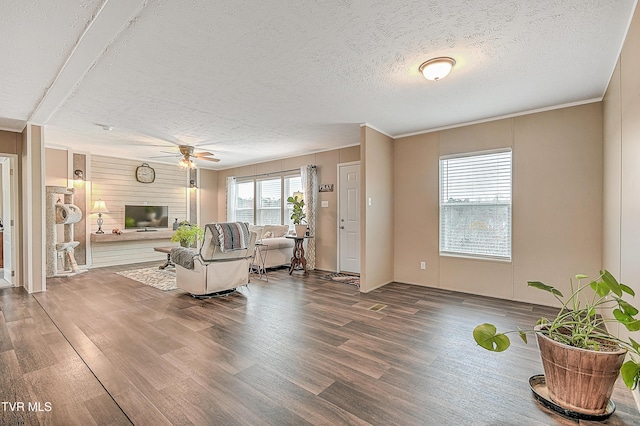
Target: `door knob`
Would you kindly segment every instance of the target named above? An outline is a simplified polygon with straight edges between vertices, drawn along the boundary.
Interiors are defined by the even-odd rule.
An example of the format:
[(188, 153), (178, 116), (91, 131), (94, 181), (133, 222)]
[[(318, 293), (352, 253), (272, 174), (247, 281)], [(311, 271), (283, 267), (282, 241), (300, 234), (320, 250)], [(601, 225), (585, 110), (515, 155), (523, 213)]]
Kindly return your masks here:
[(340, 226), (340, 229), (344, 229), (344, 226)]

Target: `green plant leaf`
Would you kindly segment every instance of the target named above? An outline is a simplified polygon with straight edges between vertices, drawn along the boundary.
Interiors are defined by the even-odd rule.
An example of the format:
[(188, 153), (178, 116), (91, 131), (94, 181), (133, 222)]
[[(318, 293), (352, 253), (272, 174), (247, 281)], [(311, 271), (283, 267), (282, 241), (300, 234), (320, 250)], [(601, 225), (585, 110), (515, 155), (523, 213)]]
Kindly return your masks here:
[(527, 335), (526, 331), (523, 330), (519, 328), (519, 331), (518, 331), (520, 338), (525, 342), (523, 343), (528, 343), (527, 339)]
[(529, 286), (549, 292), (556, 295), (560, 297), (564, 297), (562, 293), (554, 287), (550, 286), (538, 281), (534, 281), (532, 282), (528, 282), (528, 286)]
[(586, 347), (590, 348), (595, 351), (599, 351), (600, 346), (598, 342), (594, 340), (586, 340), (585, 343)]
[(549, 320), (547, 318), (543, 317), (541, 317), (536, 323), (536, 325), (544, 325), (549, 323)]
[(624, 323), (625, 327), (630, 331), (640, 331), (640, 320), (635, 320), (634, 318), (634, 320), (627, 323)]
[(617, 299), (619, 306), (623, 311), (625, 313), (630, 316), (635, 316), (640, 311), (633, 306), (627, 302), (621, 299)]
[(576, 277), (575, 278), (579, 280), (588, 278), (588, 276), (583, 274), (578, 274), (574, 276)]
[(510, 341), (508, 337), (501, 333), (496, 333), (496, 326), (486, 323), (476, 327), (473, 332), (473, 336), (476, 343), (485, 349), (496, 352), (501, 352), (507, 349), (510, 345)]
[(632, 318), (621, 310), (617, 308), (613, 310), (613, 314), (615, 318), (615, 319), (624, 324), (625, 323), (633, 320), (633, 318)]
[(613, 310), (613, 314), (616, 320), (623, 324), (629, 331), (640, 331), (640, 320), (637, 320), (631, 316), (616, 308)]
[(636, 388), (638, 384), (640, 377), (640, 367), (635, 361), (629, 360), (623, 364), (620, 371), (624, 382), (627, 387), (632, 390)]
[(635, 294), (634, 290), (624, 284), (620, 283), (620, 287), (622, 291), (632, 296), (633, 298), (635, 295)]
[(619, 297), (623, 296), (622, 295), (622, 290), (619, 284), (612, 274), (605, 270), (601, 270), (600, 272), (602, 277), (602, 281), (608, 286), (611, 291)]
[(590, 286), (596, 294), (597, 294), (601, 297), (605, 297), (606, 295), (610, 293), (609, 287), (607, 286), (602, 282), (591, 281)]
[(633, 348), (638, 352), (640, 352), (640, 344), (631, 338), (629, 338), (630, 341)]

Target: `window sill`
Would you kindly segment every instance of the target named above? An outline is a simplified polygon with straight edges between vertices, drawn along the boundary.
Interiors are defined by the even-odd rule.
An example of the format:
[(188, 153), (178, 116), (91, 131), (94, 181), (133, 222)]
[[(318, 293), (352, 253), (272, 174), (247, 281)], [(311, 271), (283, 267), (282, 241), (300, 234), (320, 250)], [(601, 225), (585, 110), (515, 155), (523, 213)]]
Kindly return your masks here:
[(512, 258), (507, 259), (503, 258), (494, 257), (488, 256), (480, 256), (468, 255), (446, 252), (441, 252), (438, 254), (442, 257), (457, 258), (469, 260), (486, 261), (490, 261), (500, 263), (505, 263), (509, 264), (512, 263)]

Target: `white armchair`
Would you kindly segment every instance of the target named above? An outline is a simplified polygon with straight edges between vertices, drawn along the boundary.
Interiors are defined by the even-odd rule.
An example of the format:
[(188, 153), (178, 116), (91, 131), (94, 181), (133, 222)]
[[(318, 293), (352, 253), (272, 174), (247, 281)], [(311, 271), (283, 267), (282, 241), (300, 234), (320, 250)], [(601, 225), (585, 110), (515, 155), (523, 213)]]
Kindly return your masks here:
[(216, 295), (227, 290), (233, 291), (237, 286), (246, 285), (249, 281), (251, 260), (254, 254), (254, 247), (256, 239), (256, 232), (249, 232), (249, 242), (246, 248), (228, 251), (222, 251), (220, 244), (219, 234), (214, 224), (206, 224), (205, 229), (205, 234), (202, 245), (199, 251), (179, 247), (172, 249), (171, 258), (176, 266), (176, 285), (180, 288), (197, 297)]

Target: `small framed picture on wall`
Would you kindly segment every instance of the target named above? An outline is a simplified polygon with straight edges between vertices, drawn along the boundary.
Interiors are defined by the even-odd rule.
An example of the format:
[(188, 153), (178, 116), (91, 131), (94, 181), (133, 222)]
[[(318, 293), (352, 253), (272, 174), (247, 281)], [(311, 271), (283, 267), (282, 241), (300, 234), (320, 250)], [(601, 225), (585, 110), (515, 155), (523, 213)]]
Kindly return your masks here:
[(332, 184), (321, 184), (319, 188), (319, 192), (333, 192), (334, 188), (333, 190), (334, 185)]

